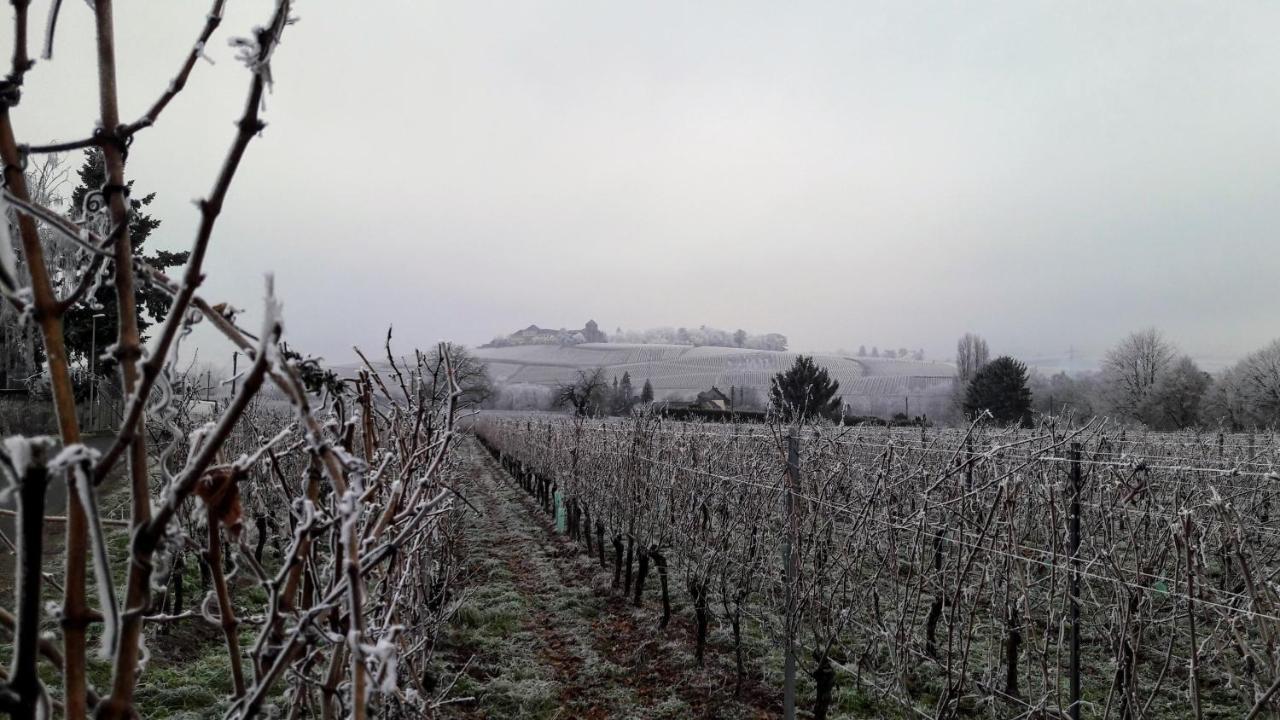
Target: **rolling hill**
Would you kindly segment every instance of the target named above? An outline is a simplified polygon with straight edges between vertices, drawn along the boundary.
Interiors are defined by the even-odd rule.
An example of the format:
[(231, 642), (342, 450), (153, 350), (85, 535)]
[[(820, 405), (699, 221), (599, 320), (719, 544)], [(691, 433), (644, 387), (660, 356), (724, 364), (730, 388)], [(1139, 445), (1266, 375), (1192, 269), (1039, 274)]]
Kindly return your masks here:
[[(731, 387), (755, 389), (761, 398), (766, 397), (771, 376), (788, 368), (800, 353), (704, 346), (601, 343), (584, 343), (575, 345), (536, 345), (478, 348), (472, 352), (487, 364), (492, 378), (497, 384), (533, 384), (553, 387), (574, 382), (580, 370), (603, 368), (610, 379), (629, 373), (636, 388), (650, 380), (658, 399), (686, 399), (714, 386), (727, 393)], [(840, 395), (854, 414), (886, 416), (909, 409), (911, 414), (940, 414), (949, 398), (956, 369), (948, 364), (881, 358), (855, 358), (833, 355), (815, 355), (816, 360), (840, 383)]]

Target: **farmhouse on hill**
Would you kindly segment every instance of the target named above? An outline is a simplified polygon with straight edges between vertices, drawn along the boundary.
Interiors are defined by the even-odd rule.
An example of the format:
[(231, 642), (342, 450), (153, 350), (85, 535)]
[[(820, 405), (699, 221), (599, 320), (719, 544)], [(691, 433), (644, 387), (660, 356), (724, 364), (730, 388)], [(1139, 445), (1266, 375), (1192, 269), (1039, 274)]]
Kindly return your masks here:
[(556, 330), (541, 328), (534, 324), (503, 337), (498, 337), (480, 348), (492, 348), (531, 345), (573, 345), (585, 343), (601, 343), (609, 341), (607, 335), (599, 330), (598, 324), (593, 320), (588, 320), (582, 329), (574, 330), (560, 329)]

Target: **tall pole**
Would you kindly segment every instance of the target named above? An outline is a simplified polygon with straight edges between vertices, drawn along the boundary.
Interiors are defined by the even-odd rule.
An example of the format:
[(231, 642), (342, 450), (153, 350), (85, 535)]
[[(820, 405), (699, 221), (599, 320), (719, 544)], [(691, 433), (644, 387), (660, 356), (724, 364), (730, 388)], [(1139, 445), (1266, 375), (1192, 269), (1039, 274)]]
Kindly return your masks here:
[(794, 588), (797, 581), (797, 564), (798, 524), (795, 497), (799, 490), (799, 441), (793, 428), (787, 439), (787, 465), (785, 475), (785, 508), (787, 527), (787, 534), (784, 541), (785, 589), (786, 640), (784, 674), (784, 720), (795, 720), (796, 701), (795, 608)]
[(1074, 441), (1070, 447), (1070, 462), (1071, 496), (1069, 518), (1069, 538), (1070, 576), (1069, 583), (1070, 605), (1070, 699), (1069, 714), (1072, 720), (1080, 720), (1081, 688), (1080, 645), (1080, 576), (1079, 557), (1080, 535), (1081, 445)]
[(95, 390), (96, 382), (94, 382), (95, 374), (94, 372), (96, 360), (96, 321), (100, 314), (93, 314), (91, 318), (91, 350), (88, 365), (90, 380), (90, 404), (91, 412), (95, 408), (96, 404)]
[(97, 357), (96, 354), (96, 322), (97, 318), (105, 316), (105, 313), (96, 313), (91, 316), (91, 351), (88, 365), (90, 378), (90, 395), (91, 423), (97, 423), (97, 413), (98, 395), (96, 390), (97, 384), (97, 379), (95, 370)]
[(236, 392), (238, 369), (237, 371), (238, 351), (233, 352), (233, 369), (231, 395), (234, 397)]

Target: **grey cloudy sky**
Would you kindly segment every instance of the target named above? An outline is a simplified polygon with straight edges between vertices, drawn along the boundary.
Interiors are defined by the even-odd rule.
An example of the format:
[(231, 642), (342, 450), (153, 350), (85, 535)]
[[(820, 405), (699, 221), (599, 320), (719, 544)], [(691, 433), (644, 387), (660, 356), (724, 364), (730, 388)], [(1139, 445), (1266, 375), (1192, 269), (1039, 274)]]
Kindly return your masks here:
[[(1094, 355), (1130, 330), (1155, 324), (1193, 355), (1229, 358), (1278, 336), (1274, 287), (1280, 264), (1273, 237), (1280, 220), (1280, 144), (1277, 140), (1280, 5), (1271, 3), (851, 2), (347, 2), (303, 0), (277, 58), (264, 138), (251, 146), (213, 244), (206, 295), (256, 309), (263, 271), (274, 270), (294, 345), (344, 361), (351, 343), (377, 344), (388, 321), (406, 345), (450, 338), (473, 344), (530, 323), (572, 327), (593, 316), (604, 329), (697, 324), (787, 333), (796, 349), (902, 345), (945, 356), (966, 329), (986, 334), (994, 350), (1049, 357), (1070, 347)], [(271, 9), (264, 0), (234, 0), (204, 64), (158, 126), (138, 137), (128, 168), (140, 189), (159, 192), (153, 211), (164, 221), (155, 246), (179, 248), (190, 242), (198, 215), (189, 201), (206, 193), (233, 132), (248, 76), (225, 41), (264, 21)], [(96, 117), (90, 14), (82, 3), (66, 3), (54, 62), (32, 72), (16, 122), (24, 141), (81, 137)], [(122, 2), (117, 9), (123, 115), (136, 117), (166, 84), (208, 11), (205, 1)]]

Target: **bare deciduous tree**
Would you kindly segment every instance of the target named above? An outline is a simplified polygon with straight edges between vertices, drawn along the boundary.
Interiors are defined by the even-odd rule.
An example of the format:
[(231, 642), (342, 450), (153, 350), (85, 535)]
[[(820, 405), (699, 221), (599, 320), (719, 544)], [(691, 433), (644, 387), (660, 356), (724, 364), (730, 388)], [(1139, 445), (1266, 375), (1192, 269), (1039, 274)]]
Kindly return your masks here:
[(465, 407), (479, 407), (491, 398), (495, 391), (485, 363), (474, 356), (465, 346), (455, 343), (446, 342), (427, 352), (422, 362), (427, 371), (423, 378), (423, 391), (439, 398), (447, 397), (450, 391), (449, 382), (445, 375), (446, 364), (445, 358), (446, 354), (453, 368), (454, 379), (462, 390), (460, 402)]
[(973, 333), (966, 333), (957, 343), (956, 363), (958, 380), (962, 385), (968, 383), (989, 360), (989, 351), (987, 343), (983, 338)]
[(1132, 419), (1140, 419), (1142, 404), (1148, 392), (1175, 357), (1175, 349), (1156, 328), (1149, 328), (1131, 334), (1106, 353), (1102, 365), (1107, 397), (1113, 411), (1119, 415)]
[(1150, 427), (1165, 430), (1180, 430), (1194, 427), (1200, 423), (1202, 399), (1212, 382), (1211, 376), (1200, 369), (1190, 357), (1184, 355), (1169, 365), (1148, 390), (1139, 409), (1143, 421)]
[(556, 405), (572, 407), (577, 416), (589, 416), (599, 414), (604, 408), (609, 387), (602, 367), (591, 370), (579, 370), (577, 380), (570, 384), (562, 384), (557, 388), (555, 398)]
[(1229, 429), (1237, 430), (1252, 427), (1274, 427), (1280, 424), (1280, 339), (1247, 356), (1220, 374), (1206, 394), (1202, 413), (1205, 423), (1222, 425)]

